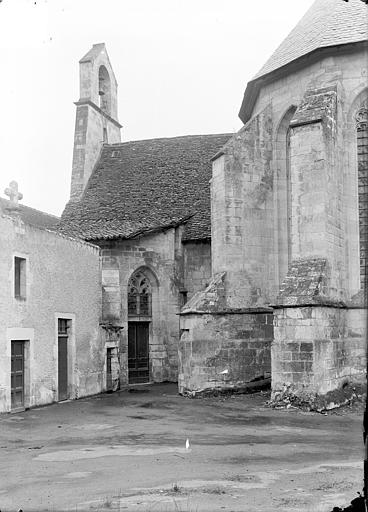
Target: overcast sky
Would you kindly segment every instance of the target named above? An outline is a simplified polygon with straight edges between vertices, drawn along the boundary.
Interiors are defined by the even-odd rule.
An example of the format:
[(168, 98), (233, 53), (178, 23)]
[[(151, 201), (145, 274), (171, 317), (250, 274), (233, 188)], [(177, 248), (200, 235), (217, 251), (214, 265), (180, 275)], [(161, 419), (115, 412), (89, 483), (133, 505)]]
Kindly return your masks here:
[(79, 100), (78, 61), (94, 43), (105, 42), (119, 86), (118, 93), (119, 122), (123, 125), (122, 141), (191, 134), (221, 133), (239, 130), (241, 123), (237, 116), (246, 84), (253, 76), (312, 4), (313, 0), (88, 0), (3, 0), (0, 4), (0, 45), (2, 60), (0, 88), (1, 103), (0, 144), (1, 163), (0, 196), (11, 179), (18, 181), (24, 204), (55, 214), (60, 215), (69, 196), (75, 113), (74, 101)]

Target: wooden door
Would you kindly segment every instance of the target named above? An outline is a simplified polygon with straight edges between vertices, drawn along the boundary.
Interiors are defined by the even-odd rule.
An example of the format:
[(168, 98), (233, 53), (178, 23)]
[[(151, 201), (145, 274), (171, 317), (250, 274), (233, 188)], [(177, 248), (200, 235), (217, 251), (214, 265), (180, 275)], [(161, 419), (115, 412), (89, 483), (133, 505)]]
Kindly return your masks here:
[(129, 383), (138, 383), (149, 382), (149, 322), (128, 322), (128, 359), (129, 379)]
[(58, 400), (60, 401), (68, 399), (68, 355), (67, 336), (60, 336), (59, 334), (58, 339)]
[(11, 410), (24, 410), (24, 341), (12, 341), (11, 344)]

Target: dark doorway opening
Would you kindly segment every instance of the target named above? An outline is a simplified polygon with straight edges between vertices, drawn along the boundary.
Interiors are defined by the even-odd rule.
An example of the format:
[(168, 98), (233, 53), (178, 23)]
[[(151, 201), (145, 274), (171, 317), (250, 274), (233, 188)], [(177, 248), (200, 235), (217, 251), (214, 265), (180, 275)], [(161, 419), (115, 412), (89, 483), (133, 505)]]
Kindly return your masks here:
[(129, 383), (144, 383), (149, 382), (149, 322), (128, 322), (128, 361)]
[(58, 400), (60, 401), (67, 400), (69, 396), (68, 393), (68, 320), (59, 318), (58, 321)]
[(112, 367), (113, 349), (111, 348), (107, 348), (106, 357), (106, 389), (109, 393), (113, 391), (112, 374)]

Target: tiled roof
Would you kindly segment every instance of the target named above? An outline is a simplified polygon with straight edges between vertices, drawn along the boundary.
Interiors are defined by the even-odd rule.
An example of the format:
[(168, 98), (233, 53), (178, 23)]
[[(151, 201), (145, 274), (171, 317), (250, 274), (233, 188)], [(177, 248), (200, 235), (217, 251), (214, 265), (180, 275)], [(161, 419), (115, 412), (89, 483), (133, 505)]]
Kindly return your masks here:
[(95, 168), (82, 197), (78, 202), (69, 202), (62, 215), (61, 232), (88, 240), (128, 238), (159, 229), (180, 224), (188, 220), (185, 231), (185, 239), (190, 240), (210, 238), (211, 234), (210, 229), (210, 200), (211, 158), (230, 138), (232, 134), (199, 135), (136, 141), (104, 146), (100, 159)]
[(316, 0), (300, 21), (276, 50), (254, 78), (258, 78), (275, 70), (319, 48), (346, 44), (368, 40), (368, 7), (360, 0), (351, 0), (347, 2), (340, 0)]
[[(21, 204), (19, 204), (19, 213), (22, 220), (26, 223), (38, 228), (56, 230), (58, 225), (60, 221), (59, 217), (43, 212)], [(0, 198), (0, 209), (6, 214), (10, 213), (12, 208), (12, 202), (4, 198)]]
[(240, 119), (245, 123), (249, 120), (260, 88), (263, 82), (272, 79), (273, 73), (301, 58), (319, 50), (326, 50), (333, 47), (368, 41), (368, 6), (360, 0), (350, 0), (346, 2), (342, 0), (316, 0), (300, 21), (276, 50), (247, 86), (239, 114)]

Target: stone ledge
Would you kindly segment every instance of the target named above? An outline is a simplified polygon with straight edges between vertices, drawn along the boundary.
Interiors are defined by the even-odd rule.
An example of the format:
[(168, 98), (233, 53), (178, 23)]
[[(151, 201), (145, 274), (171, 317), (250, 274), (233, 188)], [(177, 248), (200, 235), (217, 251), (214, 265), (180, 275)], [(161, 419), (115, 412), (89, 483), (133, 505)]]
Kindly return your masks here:
[(361, 309), (361, 306), (357, 306), (349, 305), (343, 301), (339, 301), (325, 297), (321, 296), (317, 296), (312, 299), (305, 297), (295, 297), (295, 301), (291, 297), (289, 302), (273, 304), (271, 306), (272, 310), (292, 308), (320, 307), (325, 307), (341, 309)]
[(179, 313), (181, 316), (188, 315), (223, 315), (230, 314), (228, 315), (245, 314), (272, 314), (274, 308), (270, 307), (257, 307), (251, 308), (242, 308), (236, 309), (234, 308), (220, 309), (216, 311), (206, 310), (186, 310)]
[(186, 397), (191, 398), (205, 398), (221, 396), (225, 396), (237, 394), (242, 394), (251, 393), (262, 390), (270, 389), (271, 382), (271, 378), (264, 376), (264, 377), (239, 385), (225, 385), (218, 386), (211, 388), (209, 387), (192, 391), (185, 388), (183, 390), (180, 394)]

